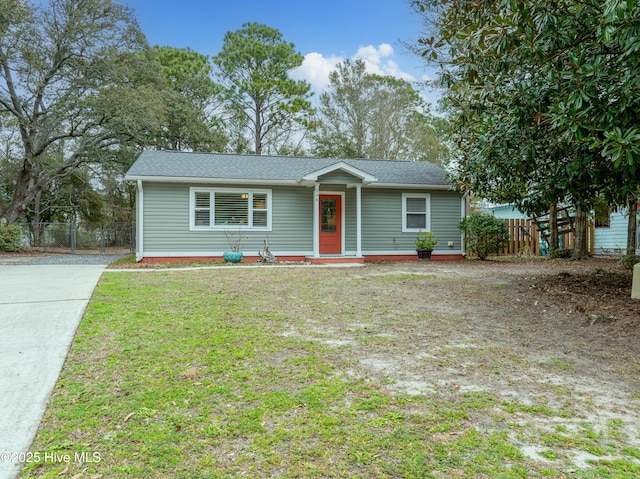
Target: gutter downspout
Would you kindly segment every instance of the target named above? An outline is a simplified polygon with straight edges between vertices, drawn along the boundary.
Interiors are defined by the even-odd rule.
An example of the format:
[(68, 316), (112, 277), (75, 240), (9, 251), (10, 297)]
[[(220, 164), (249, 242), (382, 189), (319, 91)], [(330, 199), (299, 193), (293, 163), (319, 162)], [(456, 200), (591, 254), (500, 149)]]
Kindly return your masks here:
[(137, 227), (136, 256), (136, 261), (138, 262), (142, 260), (144, 256), (143, 251), (143, 243), (144, 217), (143, 213), (144, 205), (144, 196), (142, 180), (137, 180), (137, 192), (136, 213)]

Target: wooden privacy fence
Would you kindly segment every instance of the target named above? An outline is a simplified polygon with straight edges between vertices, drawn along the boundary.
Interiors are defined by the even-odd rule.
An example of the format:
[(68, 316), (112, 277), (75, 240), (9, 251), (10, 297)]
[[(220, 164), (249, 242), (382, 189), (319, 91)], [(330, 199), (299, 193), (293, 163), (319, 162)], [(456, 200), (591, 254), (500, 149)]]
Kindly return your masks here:
[[(541, 233), (535, 221), (531, 219), (521, 219), (507, 218), (505, 221), (510, 237), (508, 242), (499, 254), (500, 255), (526, 254), (535, 255), (548, 254), (548, 246), (546, 242), (541, 240)], [(559, 237), (560, 250), (573, 249), (575, 244), (575, 236), (573, 232), (569, 232)], [(593, 254), (594, 250), (594, 221), (588, 221), (587, 226), (587, 242), (589, 254)]]
[(540, 233), (534, 222), (529, 219), (517, 219), (509, 218), (504, 220), (510, 235), (510, 239), (500, 253), (500, 255), (527, 254), (536, 255), (540, 255)]

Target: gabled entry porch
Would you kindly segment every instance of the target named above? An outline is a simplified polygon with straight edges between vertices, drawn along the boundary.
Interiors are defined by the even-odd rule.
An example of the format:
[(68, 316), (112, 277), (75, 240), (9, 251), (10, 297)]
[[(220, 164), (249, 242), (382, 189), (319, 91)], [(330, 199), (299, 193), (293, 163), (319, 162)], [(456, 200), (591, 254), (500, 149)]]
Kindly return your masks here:
[[(314, 263), (346, 263), (365, 262), (362, 253), (362, 187), (376, 181), (376, 177), (343, 162), (339, 162), (335, 164), (304, 176), (299, 182), (313, 187), (313, 255), (307, 259)], [(346, 243), (347, 231), (351, 234), (352, 241), (355, 232), (355, 251), (353, 251), (353, 242), (349, 252)], [(355, 190), (355, 195), (345, 193), (344, 188)], [(346, 213), (348, 206), (352, 212), (348, 217)], [(347, 198), (356, 203), (349, 206)]]

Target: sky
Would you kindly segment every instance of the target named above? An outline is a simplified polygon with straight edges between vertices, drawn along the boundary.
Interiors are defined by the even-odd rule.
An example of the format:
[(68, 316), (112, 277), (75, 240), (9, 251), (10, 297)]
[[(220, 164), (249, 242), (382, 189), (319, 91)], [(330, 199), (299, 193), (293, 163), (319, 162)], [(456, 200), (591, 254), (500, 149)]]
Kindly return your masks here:
[[(302, 67), (292, 74), (293, 78), (307, 80), (317, 94), (327, 86), (329, 72), (343, 59), (363, 58), (370, 72), (398, 77), (411, 81), (424, 81), (434, 77), (434, 69), (428, 69), (423, 61), (404, 47), (401, 42), (416, 43), (422, 31), (419, 15), (413, 12), (407, 0), (319, 0), (308, 2), (304, 0), (181, 0), (121, 0), (132, 8), (138, 21), (150, 44), (190, 49), (212, 57), (219, 52), (226, 32), (240, 29), (245, 22), (253, 22), (265, 24), (280, 31), (285, 41), (294, 43), (296, 50), (305, 57)], [(422, 92), (427, 101), (434, 103), (438, 95), (429, 88), (422, 88)]]

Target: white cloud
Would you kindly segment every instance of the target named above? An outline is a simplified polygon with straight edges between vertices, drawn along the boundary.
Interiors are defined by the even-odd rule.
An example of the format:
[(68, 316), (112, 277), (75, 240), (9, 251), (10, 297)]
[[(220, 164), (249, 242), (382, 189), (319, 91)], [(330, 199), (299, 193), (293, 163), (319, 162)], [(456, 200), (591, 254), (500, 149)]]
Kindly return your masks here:
[[(350, 58), (353, 60), (359, 58), (364, 61), (368, 72), (381, 75), (391, 76), (409, 81), (415, 81), (416, 79), (413, 75), (402, 70), (395, 60), (393, 60), (394, 52), (393, 47), (387, 43), (383, 43), (376, 47), (372, 45), (364, 46), (360, 47), (355, 54)], [(334, 56), (325, 57), (322, 53), (313, 52), (306, 54), (302, 66), (292, 72), (292, 78), (299, 80), (305, 80), (311, 84), (314, 90), (321, 91), (325, 89), (329, 83), (329, 73), (334, 70), (336, 65), (345, 59), (344, 57)]]
[(377, 47), (370, 45), (359, 48), (354, 58), (359, 58), (363, 60), (367, 66), (367, 70), (371, 73), (399, 78), (409, 81), (415, 81), (416, 79), (412, 74), (402, 71), (399, 66), (392, 58), (394, 55), (393, 47), (387, 43), (383, 43)]
[[(381, 56), (388, 56), (388, 51), (389, 50), (385, 49), (387, 55), (383, 55), (382, 51), (380, 51), (372, 45), (367, 45), (369, 46), (360, 47), (354, 56), (354, 58), (359, 58), (365, 61), (366, 63), (374, 65), (379, 65), (381, 60)], [(386, 43), (382, 45), (387, 45)]]
[(324, 57), (321, 53), (313, 52), (307, 54), (304, 59), (303, 64), (292, 72), (291, 77), (297, 80), (305, 80), (311, 84), (314, 90), (321, 91), (325, 89), (329, 83), (329, 73), (344, 59), (336, 56)]
[(377, 47), (371, 45), (360, 47), (354, 56), (354, 58), (360, 58), (366, 62), (375, 66), (381, 65), (383, 58), (393, 56), (394, 52), (392, 46), (386, 43), (382, 43)]

